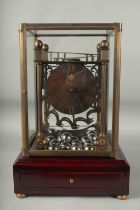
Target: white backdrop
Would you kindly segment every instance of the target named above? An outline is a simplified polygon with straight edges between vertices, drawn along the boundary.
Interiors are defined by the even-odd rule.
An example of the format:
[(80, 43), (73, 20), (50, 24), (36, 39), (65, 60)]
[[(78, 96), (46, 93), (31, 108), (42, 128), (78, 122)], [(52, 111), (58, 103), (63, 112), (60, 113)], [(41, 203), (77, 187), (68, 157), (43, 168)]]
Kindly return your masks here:
[[(139, 120), (140, 114), (140, 70), (139, 66), (140, 56), (140, 48), (139, 44), (140, 34), (140, 26), (139, 22), (140, 18), (140, 1), (138, 0), (129, 1), (125, 0), (107, 0), (105, 1), (97, 0), (26, 0), (0, 0), (0, 135), (1, 139), (0, 146), (0, 201), (0, 210), (23, 209), (56, 209), (96, 209), (135, 209), (140, 210), (140, 183), (139, 179), (140, 175), (139, 164), (140, 142), (139, 144), (140, 134), (140, 124)], [(90, 22), (123, 22), (122, 47), (122, 63), (121, 86), (121, 101), (120, 124), (120, 143), (131, 165), (130, 197), (128, 201), (119, 201), (112, 198), (72, 198), (35, 197), (31, 197), (18, 201), (13, 193), (12, 170), (12, 164), (17, 155), (20, 150), (21, 135), (20, 128), (20, 105), (19, 62), (19, 48), (18, 27), (20, 22), (54, 23), (64, 22), (62, 23), (75, 22), (83, 23)]]
[[(81, 22), (123, 22), (122, 50), (122, 68), (121, 93), (123, 100), (127, 100), (136, 101), (136, 100), (140, 102), (139, 91), (140, 93), (139, 79), (138, 75), (140, 71), (139, 70), (139, 46), (140, 30), (139, 26), (140, 12), (139, 13), (140, 5), (140, 1), (138, 0), (129, 1), (125, 0), (109, 0), (105, 1), (97, 0), (57, 0), (23, 0), (12, 0), (14, 1), (6, 0), (0, 0), (0, 23), (1, 27), (0, 40), (1, 74), (1, 89), (0, 87), (1, 95), (1, 99), (5, 100), (10, 99), (15, 100), (19, 100), (19, 50), (18, 27), (20, 22)], [(9, 81), (8, 85), (5, 85), (5, 77)]]

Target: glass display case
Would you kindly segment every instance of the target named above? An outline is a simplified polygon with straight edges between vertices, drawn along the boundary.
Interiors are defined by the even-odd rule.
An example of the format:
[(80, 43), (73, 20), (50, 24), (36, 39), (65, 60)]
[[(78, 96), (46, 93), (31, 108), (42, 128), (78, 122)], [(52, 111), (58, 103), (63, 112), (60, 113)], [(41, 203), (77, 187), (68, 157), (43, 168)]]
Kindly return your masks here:
[[(19, 35), (20, 33), (20, 62), (21, 84), (21, 102), (22, 146), (19, 159), (22, 163), (29, 164), (30, 160), (46, 163), (44, 170), (46, 169), (48, 161), (65, 162), (66, 166), (72, 161), (89, 161), (93, 172), (93, 161), (97, 161), (96, 165), (100, 165), (101, 161), (118, 161), (124, 159), (118, 143), (119, 139), (119, 114), (120, 92), (121, 37), (121, 24), (117, 23), (59, 24), (23, 24), (20, 24)], [(26, 192), (25, 187), (17, 193), (18, 197), (24, 197), (25, 194), (35, 194)], [(128, 194), (128, 183), (123, 193), (118, 193), (121, 199), (125, 198)], [(124, 166), (127, 170), (127, 181), (129, 178), (129, 165)], [(71, 175), (69, 179), (70, 184), (74, 183), (74, 179)], [(25, 182), (27, 174), (22, 175)], [(42, 194), (49, 194), (46, 186), (46, 191)], [(62, 166), (60, 162), (57, 166), (61, 169)], [(16, 171), (17, 161), (13, 167)], [(96, 194), (90, 191), (89, 195)], [(55, 194), (60, 195), (56, 189)], [(110, 167), (117, 162), (112, 162)], [(78, 191), (73, 194), (79, 195)], [(37, 182), (41, 183), (39, 177)], [(38, 176), (34, 172), (34, 177)], [(73, 195), (70, 190), (69, 195)], [(105, 183), (108, 183), (108, 177)], [(100, 194), (106, 195), (105, 192)], [(62, 195), (66, 194), (62, 191)]]

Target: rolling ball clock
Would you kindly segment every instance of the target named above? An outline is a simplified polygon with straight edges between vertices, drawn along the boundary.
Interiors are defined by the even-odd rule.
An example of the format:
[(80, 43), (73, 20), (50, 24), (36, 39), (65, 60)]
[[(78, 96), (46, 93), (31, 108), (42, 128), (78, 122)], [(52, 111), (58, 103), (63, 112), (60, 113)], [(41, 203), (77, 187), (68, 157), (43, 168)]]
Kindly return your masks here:
[(19, 199), (30, 195), (47, 195), (88, 196), (114, 196), (120, 199), (126, 199), (129, 193), (129, 173), (130, 167), (118, 143), (119, 135), (119, 112), (120, 90), (120, 81), (121, 25), (120, 23), (88, 23), (48, 24), (22, 23), (19, 30), (20, 38), (20, 62), (21, 84), (21, 104), (22, 146), (21, 151), (13, 166), (14, 182), (14, 191)]

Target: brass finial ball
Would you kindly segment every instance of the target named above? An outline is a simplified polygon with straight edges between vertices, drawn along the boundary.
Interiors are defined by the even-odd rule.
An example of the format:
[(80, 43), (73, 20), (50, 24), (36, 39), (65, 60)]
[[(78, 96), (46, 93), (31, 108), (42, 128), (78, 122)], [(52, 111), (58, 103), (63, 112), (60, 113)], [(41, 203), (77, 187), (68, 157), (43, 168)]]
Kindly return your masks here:
[(102, 50), (103, 49), (108, 49), (109, 47), (109, 42), (106, 40), (102, 40), (100, 44)]
[(43, 45), (42, 41), (41, 40), (37, 40), (36, 42), (35, 40), (35, 49), (41, 49)]
[(98, 45), (97, 43), (97, 50), (99, 51), (101, 48), (100, 42)]
[(49, 47), (47, 44), (43, 44), (42, 48), (44, 51), (48, 51)]

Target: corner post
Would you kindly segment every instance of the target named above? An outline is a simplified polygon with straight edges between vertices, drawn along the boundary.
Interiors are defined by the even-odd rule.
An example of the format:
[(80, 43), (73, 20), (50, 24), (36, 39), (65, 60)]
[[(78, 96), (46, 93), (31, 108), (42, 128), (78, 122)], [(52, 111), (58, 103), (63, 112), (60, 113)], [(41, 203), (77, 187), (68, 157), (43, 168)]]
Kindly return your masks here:
[(21, 118), (22, 136), (22, 147), (21, 151), (23, 156), (27, 156), (28, 152), (28, 116), (28, 99), (27, 82), (27, 51), (26, 34), (26, 24), (22, 23), (24, 24), (20, 24), (19, 34), (20, 46), (20, 77), (21, 95)]
[(121, 61), (121, 24), (116, 24), (115, 27), (115, 33), (114, 50), (114, 70), (113, 87), (113, 108), (112, 125), (112, 148), (113, 156), (117, 159), (118, 154), (118, 150), (119, 144), (118, 146), (119, 134), (119, 117), (120, 99), (120, 79)]

